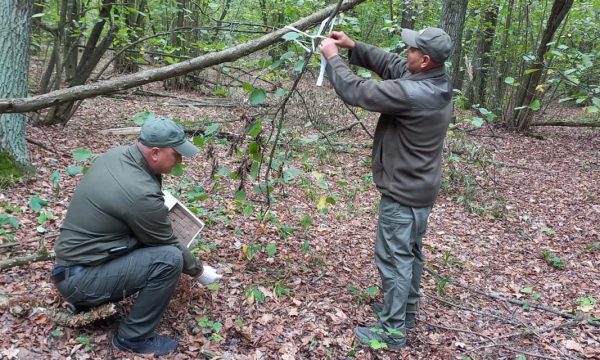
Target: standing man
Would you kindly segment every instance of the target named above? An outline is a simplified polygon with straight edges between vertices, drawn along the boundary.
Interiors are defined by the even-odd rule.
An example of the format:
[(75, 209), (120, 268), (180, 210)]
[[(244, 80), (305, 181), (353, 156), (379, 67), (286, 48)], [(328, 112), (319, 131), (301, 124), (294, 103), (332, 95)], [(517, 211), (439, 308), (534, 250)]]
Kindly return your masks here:
[[(321, 53), (328, 60), (327, 74), (337, 94), (347, 103), (371, 111), (381, 113), (375, 132), (372, 154), (372, 168), (374, 181), (381, 194), (378, 224), (375, 247), (375, 260), (382, 282), (384, 303), (372, 305), (379, 317), (379, 322), (373, 328), (358, 327), (353, 331), (359, 340), (368, 344), (371, 339), (385, 342), (390, 349), (398, 349), (406, 346), (406, 329), (416, 327), (415, 316), (420, 300), (419, 287), (423, 268), (422, 239), (427, 227), (427, 221), (441, 183), (441, 160), (443, 143), (452, 114), (452, 93), (450, 77), (445, 72), (444, 62), (450, 54), (451, 39), (443, 30), (436, 28), (427, 28), (419, 32), (406, 29), (402, 30), (402, 38), (408, 47), (406, 60), (379, 48), (353, 40), (342, 32), (334, 32), (320, 44)], [(350, 63), (372, 70), (381, 77), (382, 81), (360, 79), (351, 71), (338, 54), (338, 47), (349, 49)]]
[(136, 353), (162, 355), (175, 351), (177, 344), (173, 339), (153, 333), (169, 303), (182, 272), (192, 276), (201, 275), (203, 267), (187, 248), (182, 246), (174, 235), (161, 190), (162, 174), (170, 173), (173, 167), (182, 161), (182, 156), (191, 157), (199, 152), (198, 148), (184, 138), (184, 130), (170, 119), (155, 118), (144, 122), (138, 142), (128, 146), (121, 146), (108, 151), (95, 161), (76, 190), (70, 204), (55, 247), (56, 263), (52, 272), (52, 279), (62, 296), (75, 311), (97, 306), (107, 302), (120, 300), (133, 294), (138, 294), (129, 314), (121, 323), (111, 343), (118, 349)]

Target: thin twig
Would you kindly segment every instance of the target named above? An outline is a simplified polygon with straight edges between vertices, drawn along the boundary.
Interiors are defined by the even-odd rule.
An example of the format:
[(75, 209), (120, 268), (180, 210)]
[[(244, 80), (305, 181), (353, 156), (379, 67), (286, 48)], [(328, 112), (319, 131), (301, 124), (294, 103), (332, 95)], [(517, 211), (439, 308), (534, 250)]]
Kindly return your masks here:
[(556, 360), (561, 358), (554, 357), (550, 357), (543, 355), (535, 353), (528, 352), (521, 349), (517, 349), (511, 344), (489, 344), (487, 345), (478, 347), (473, 349), (467, 350), (467, 353), (471, 353), (482, 349), (496, 347), (502, 347), (519, 354), (529, 355), (530, 356), (543, 359)]
[[(596, 321), (581, 319), (573, 315), (565, 313), (555, 309), (541, 305), (529, 303), (527, 302), (506, 298), (496, 294), (487, 293), (456, 281), (451, 280), (447, 280), (448, 283), (464, 288), (474, 293), (492, 298), (498, 300), (511, 303), (516, 305), (523, 306), (527, 306), (540, 310), (546, 311), (565, 318), (580, 321), (585, 321), (585, 323), (595, 326), (600, 326), (600, 322)], [(430, 273), (438, 278), (444, 278), (442, 275), (431, 269), (424, 267), (424, 270)]]
[(366, 133), (368, 134), (371, 139), (374, 139), (374, 137), (366, 127), (351, 107), (345, 102), (343, 102), (345, 106), (352, 114), (357, 120), (358, 122)]
[(441, 325), (428, 322), (427, 325), (446, 330), (471, 334), (474, 335), (485, 338), (494, 343), (495, 343), (494, 339), (486, 335), (468, 330), (443, 326)]
[(479, 314), (484, 316), (496, 318), (509, 323), (512, 325), (518, 325), (518, 322), (517, 322), (506, 317), (494, 314), (485, 313), (485, 312), (463, 306), (443, 299), (426, 293), (424, 293), (424, 295), (435, 300), (453, 307)]
[(26, 137), (26, 141), (32, 144), (36, 145), (45, 150), (54, 154), (58, 154), (57, 153), (56, 151), (49, 148), (45, 145), (38, 141), (30, 138), (31, 137)]

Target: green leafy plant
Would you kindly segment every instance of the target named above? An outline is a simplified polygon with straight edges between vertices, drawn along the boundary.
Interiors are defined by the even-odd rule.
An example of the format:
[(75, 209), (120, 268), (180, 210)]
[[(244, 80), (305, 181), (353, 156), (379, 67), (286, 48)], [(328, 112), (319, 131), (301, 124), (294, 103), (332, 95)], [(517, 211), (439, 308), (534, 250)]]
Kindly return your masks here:
[(39, 226), (37, 227), (37, 231), (40, 233), (44, 233), (46, 232), (46, 228), (44, 227), (49, 221), (54, 219), (53, 213), (50, 211), (40, 211), (39, 214), (38, 218), (38, 222)]
[(379, 289), (377, 286), (373, 286), (369, 287), (364, 290), (361, 290), (353, 286), (349, 285), (348, 284), (347, 288), (350, 293), (358, 298), (358, 301), (359, 305), (367, 302), (370, 301), (379, 294)]
[(304, 253), (308, 253), (310, 250), (310, 241), (305, 239), (301, 246), (301, 251)]
[(264, 294), (261, 290), (258, 289), (253, 287), (248, 287), (245, 293), (246, 297), (246, 299), (249, 304), (253, 304), (255, 302), (259, 304), (261, 304), (265, 302), (266, 298)]
[(61, 187), (60, 183), (61, 177), (60, 173), (57, 171), (55, 171), (51, 174), (50, 179), (51, 184), (52, 182), (55, 197), (58, 198), (60, 195)]
[(599, 250), (600, 250), (600, 242), (595, 242), (588, 245), (584, 248), (584, 252), (588, 253), (595, 252)]
[(84, 174), (87, 172), (88, 168), (87, 164), (91, 162), (96, 158), (92, 151), (86, 148), (80, 148), (73, 150), (72, 154), (77, 165), (69, 165), (67, 168), (67, 174), (70, 176), (74, 176), (82, 173)]
[(451, 265), (451, 266), (460, 264), (460, 261), (456, 259), (450, 250), (448, 250), (443, 254), (442, 259), (444, 265)]
[(380, 341), (376, 339), (368, 339), (367, 342), (370, 347), (374, 350), (388, 349), (388, 345), (384, 342)]
[(449, 277), (447, 276), (445, 276), (440, 279), (437, 280), (436, 287), (436, 293), (441, 296), (444, 296), (445, 294), (445, 290), (446, 286), (449, 281)]
[(83, 350), (86, 352), (92, 351), (95, 345), (95, 344), (91, 338), (85, 337), (83, 337), (81, 336), (76, 338), (76, 341), (81, 344), (84, 345)]
[(204, 316), (198, 320), (198, 325), (201, 329), (205, 336), (210, 340), (215, 341), (219, 341), (223, 340), (223, 336), (219, 334), (223, 327), (222, 323), (216, 321), (212, 321), (206, 316)]
[(584, 312), (588, 312), (592, 311), (597, 303), (597, 301), (594, 297), (590, 296), (586, 296), (588, 297), (581, 297), (576, 299), (576, 301), (578, 305), (577, 309), (580, 311)]
[(0, 238), (5, 237), (9, 241), (13, 241), (15, 236), (13, 232), (14, 230), (18, 230), (20, 226), (19, 220), (15, 217), (5, 214), (0, 214)]
[(258, 244), (254, 243), (249, 245), (247, 244), (243, 244), (242, 249), (242, 251), (245, 255), (248, 261), (250, 261), (254, 258), (255, 254), (259, 252), (263, 247), (262, 244)]
[(39, 197), (40, 196), (35, 195), (30, 198), (28, 205), (34, 211), (39, 213), (44, 206), (48, 205), (48, 201)]
[(273, 287), (273, 292), (276, 298), (289, 295), (290, 291), (289, 289), (285, 287), (285, 284), (280, 281), (276, 281)]
[(300, 220), (300, 224), (301, 226), (304, 231), (307, 231), (308, 229), (312, 224), (313, 220), (311, 216), (307, 214), (304, 214)]
[(565, 268), (565, 264), (564, 262), (559, 256), (548, 250), (544, 250), (543, 253), (544, 258), (547, 263), (557, 269), (561, 269), (561, 270)]
[(51, 335), (54, 337), (59, 337), (63, 335), (64, 334), (61, 327), (57, 327), (51, 331)]
[(555, 233), (556, 233), (554, 229), (548, 226), (543, 226), (541, 229), (543, 233), (551, 237), (555, 235)]
[(265, 247), (268, 257), (274, 257), (277, 251), (277, 247), (276, 244), (272, 243), (270, 243), (265, 246)]

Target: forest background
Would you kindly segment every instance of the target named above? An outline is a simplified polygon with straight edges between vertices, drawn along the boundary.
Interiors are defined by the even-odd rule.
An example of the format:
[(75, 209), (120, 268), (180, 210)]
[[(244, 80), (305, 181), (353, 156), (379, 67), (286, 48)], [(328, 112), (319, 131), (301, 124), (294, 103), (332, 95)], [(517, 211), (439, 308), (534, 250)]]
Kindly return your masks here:
[[(541, 358), (599, 358), (600, 238), (598, 110), (600, 106), (599, 1), (471, 0), (426, 1), (208, 0), (155, 1), (151, 0), (7, 0), (0, 3), (0, 210), (1, 355), (8, 358), (102, 358), (123, 356), (111, 349), (108, 336), (129, 305), (127, 301), (89, 316), (110, 320), (79, 319), (63, 314), (61, 300), (48, 278), (53, 256), (51, 250), (73, 191), (94, 158), (114, 145), (132, 142), (140, 124), (152, 116), (169, 116), (180, 122), (204, 151), (201, 157), (176, 168), (164, 184), (207, 224), (197, 249), (201, 259), (220, 268), (226, 279), (207, 289), (183, 278), (159, 331), (178, 337), (181, 346), (174, 358)], [(447, 66), (455, 87), (455, 117), (445, 145), (443, 186), (426, 235), (427, 267), (419, 325), (410, 335), (410, 347), (397, 354), (377, 350), (381, 344), (362, 347), (352, 340), (352, 327), (374, 321), (367, 304), (381, 299), (372, 251), (378, 199), (370, 173), (370, 143), (377, 116), (342, 103), (329, 85), (315, 86), (321, 60), (312, 50), (320, 38), (310, 38), (330, 15), (336, 15), (333, 29), (401, 54), (404, 46), (399, 35), (401, 28), (443, 27), (455, 41)], [(370, 72), (356, 68), (360, 77), (376, 79)]]

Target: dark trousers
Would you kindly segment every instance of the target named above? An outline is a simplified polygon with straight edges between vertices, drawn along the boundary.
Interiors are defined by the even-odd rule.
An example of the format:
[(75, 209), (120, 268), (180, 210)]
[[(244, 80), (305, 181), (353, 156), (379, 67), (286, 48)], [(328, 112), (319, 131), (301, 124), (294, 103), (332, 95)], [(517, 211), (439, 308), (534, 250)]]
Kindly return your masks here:
[(78, 307), (94, 307), (109, 302), (121, 300), (137, 292), (138, 296), (129, 314), (120, 325), (117, 335), (125, 339), (136, 340), (147, 338), (153, 336), (154, 330), (158, 325), (174, 292), (177, 283), (182, 271), (183, 259), (181, 251), (173, 246), (157, 246), (137, 249), (123, 256), (99, 265), (86, 267), (82, 271), (59, 282), (56, 286), (67, 302), (71, 303)]
[(386, 196), (381, 197), (375, 248), (375, 260), (382, 282), (384, 302), (383, 310), (380, 315), (380, 320), (385, 330), (398, 330), (405, 335), (405, 317), (408, 307), (410, 312), (416, 312), (420, 298), (420, 282), (424, 264), (424, 257), (422, 251), (422, 240), (427, 228), (427, 222), (432, 207), (420, 208), (407, 207)]

